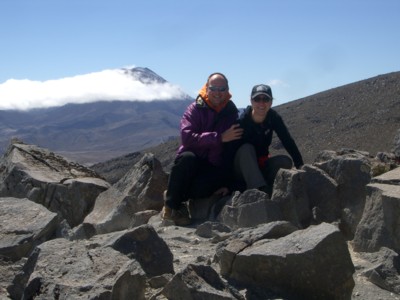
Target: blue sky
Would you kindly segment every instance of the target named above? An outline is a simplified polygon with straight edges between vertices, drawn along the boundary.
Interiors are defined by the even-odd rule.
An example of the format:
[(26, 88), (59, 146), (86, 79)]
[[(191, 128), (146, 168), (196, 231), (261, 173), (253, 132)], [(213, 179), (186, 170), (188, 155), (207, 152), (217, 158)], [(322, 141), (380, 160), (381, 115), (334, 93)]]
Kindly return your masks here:
[[(274, 106), (336, 87), (390, 72), (400, 71), (400, 0), (305, 0), (301, 1), (291, 0), (204, 0), (200, 1), (166, 0), (0, 0), (0, 103), (21, 102), (18, 107), (46, 102), (29, 89), (43, 90), (47, 85), (42, 84), (73, 78), (78, 86), (83, 74), (101, 74), (107, 71), (132, 66), (147, 67), (166, 79), (175, 87), (194, 97), (210, 73), (218, 71), (228, 76), (233, 101), (240, 107), (248, 105), (250, 91), (253, 85), (260, 83), (270, 84), (275, 98)], [(15, 98), (4, 90), (11, 85), (24, 96)], [(53, 93), (65, 91), (57, 85), (45, 93), (49, 99)], [(106, 82), (99, 80), (97, 85), (105, 89)], [(30, 95), (37, 97), (35, 101), (28, 99)], [(74, 89), (74, 85), (69, 85), (68, 90)], [(70, 94), (67, 99), (75, 99)]]

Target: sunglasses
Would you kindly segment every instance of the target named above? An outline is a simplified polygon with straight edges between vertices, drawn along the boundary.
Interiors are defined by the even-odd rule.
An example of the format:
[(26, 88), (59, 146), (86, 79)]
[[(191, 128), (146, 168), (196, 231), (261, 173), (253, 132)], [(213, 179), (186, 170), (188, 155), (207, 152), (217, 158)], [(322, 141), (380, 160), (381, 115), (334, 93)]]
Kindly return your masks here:
[(268, 102), (272, 100), (271, 98), (267, 97), (262, 97), (258, 96), (252, 99), (252, 100), (257, 103), (262, 102), (268, 103)]
[(208, 88), (209, 90), (214, 92), (218, 91), (220, 92), (224, 92), (228, 90), (228, 87), (220, 87), (212, 86), (208, 86)]

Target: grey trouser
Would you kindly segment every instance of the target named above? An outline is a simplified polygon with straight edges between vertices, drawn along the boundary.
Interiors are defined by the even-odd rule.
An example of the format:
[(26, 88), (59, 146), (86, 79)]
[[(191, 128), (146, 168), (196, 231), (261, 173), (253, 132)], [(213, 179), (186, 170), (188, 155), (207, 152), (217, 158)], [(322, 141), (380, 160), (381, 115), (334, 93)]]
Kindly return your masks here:
[(245, 180), (247, 190), (248, 189), (258, 188), (268, 186), (272, 191), (272, 188), (276, 174), (280, 168), (291, 169), (293, 165), (292, 161), (287, 155), (279, 155), (271, 157), (267, 160), (265, 166), (260, 169), (257, 158), (256, 152), (254, 146), (250, 144), (243, 144), (238, 150), (235, 155), (234, 164), (235, 176), (240, 180)]

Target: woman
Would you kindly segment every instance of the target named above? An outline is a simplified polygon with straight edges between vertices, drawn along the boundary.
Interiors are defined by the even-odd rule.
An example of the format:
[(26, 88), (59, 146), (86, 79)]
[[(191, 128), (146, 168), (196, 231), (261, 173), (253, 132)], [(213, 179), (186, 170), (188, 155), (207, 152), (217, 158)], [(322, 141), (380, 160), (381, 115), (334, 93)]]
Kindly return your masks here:
[[(248, 106), (241, 115), (239, 121), (241, 128), (244, 130), (240, 146), (236, 153), (234, 162), (235, 172), (239, 180), (245, 181), (246, 189), (256, 188), (272, 195), (272, 188), (276, 174), (280, 168), (291, 169), (294, 161), (295, 168), (300, 168), (303, 164), (303, 160), (296, 144), (290, 134), (280, 115), (276, 111), (271, 108), (273, 100), (271, 88), (268, 85), (260, 84), (254, 86), (251, 93), (251, 106)], [(270, 156), (269, 147), (272, 141), (273, 132), (275, 132), (292, 159), (286, 155)]]

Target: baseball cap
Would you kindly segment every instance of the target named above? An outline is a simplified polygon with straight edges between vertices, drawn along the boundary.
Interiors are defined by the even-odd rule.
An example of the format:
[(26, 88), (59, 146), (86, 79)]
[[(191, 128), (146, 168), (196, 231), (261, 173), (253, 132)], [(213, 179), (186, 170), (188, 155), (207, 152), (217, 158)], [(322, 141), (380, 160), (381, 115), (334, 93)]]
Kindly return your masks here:
[(271, 100), (273, 99), (272, 94), (272, 92), (270, 86), (262, 84), (258, 84), (260, 85), (255, 85), (252, 90), (251, 95), (251, 99), (253, 99), (259, 95), (265, 95), (271, 99)]

